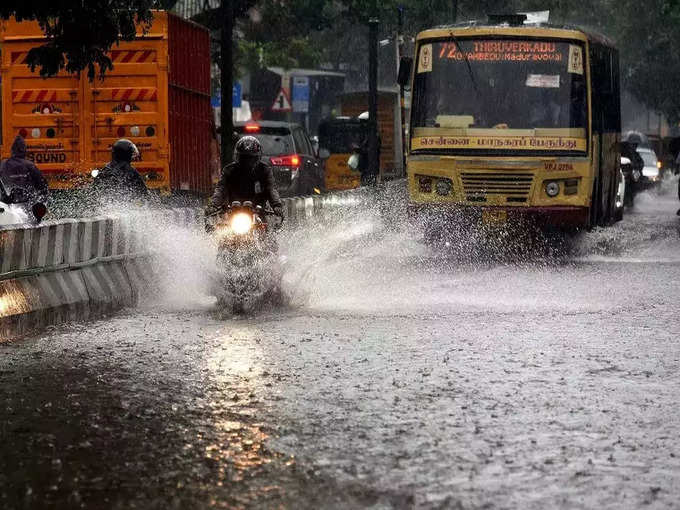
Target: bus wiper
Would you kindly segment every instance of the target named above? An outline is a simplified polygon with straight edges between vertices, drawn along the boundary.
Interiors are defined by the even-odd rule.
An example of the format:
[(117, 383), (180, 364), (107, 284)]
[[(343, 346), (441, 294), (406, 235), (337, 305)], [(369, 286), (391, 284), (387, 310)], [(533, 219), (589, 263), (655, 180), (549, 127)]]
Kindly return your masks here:
[(472, 68), (468, 58), (464, 51), (462, 49), (458, 40), (456, 36), (451, 32), (449, 35), (452, 40), (463, 57), (468, 70), (469, 75), (474, 89), (477, 95), (478, 99), (481, 99), (481, 95), (477, 86)]

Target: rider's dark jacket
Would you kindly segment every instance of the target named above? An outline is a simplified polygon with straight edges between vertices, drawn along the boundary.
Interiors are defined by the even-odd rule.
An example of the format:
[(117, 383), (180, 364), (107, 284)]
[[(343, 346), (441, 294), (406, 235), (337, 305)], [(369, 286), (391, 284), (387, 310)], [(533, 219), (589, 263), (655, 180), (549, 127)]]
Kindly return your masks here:
[(637, 145), (631, 143), (623, 140), (620, 144), (621, 156), (626, 157), (631, 161), (631, 165), (633, 169), (641, 172), (644, 166), (644, 162), (641, 156), (636, 149)]
[(259, 205), (265, 208), (267, 201), (277, 214), (282, 214), (282, 203), (276, 186), (272, 168), (262, 162), (258, 162), (253, 170), (240, 169), (238, 163), (234, 162), (225, 166), (222, 172), (207, 210), (215, 211), (236, 201), (251, 201), (255, 206)]
[(114, 159), (103, 168), (99, 172), (93, 183), (93, 188), (99, 200), (104, 201), (123, 203), (148, 198), (148, 191), (145, 182), (141, 176), (128, 161), (118, 161)]
[(28, 193), (31, 202), (38, 201), (44, 201), (48, 193), (48, 185), (40, 171), (33, 162), (26, 159), (26, 154), (27, 150), (25, 141), (21, 136), (17, 136), (15, 139), (11, 148), (11, 157), (3, 161), (0, 165), (0, 178), (6, 192), (10, 193), (13, 188), (20, 188), (24, 190)]

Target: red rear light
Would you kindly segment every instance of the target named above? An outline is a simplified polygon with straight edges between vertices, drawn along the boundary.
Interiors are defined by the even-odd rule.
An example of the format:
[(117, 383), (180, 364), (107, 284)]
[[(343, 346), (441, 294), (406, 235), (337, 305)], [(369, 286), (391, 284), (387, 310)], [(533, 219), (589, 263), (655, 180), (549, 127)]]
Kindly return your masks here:
[(260, 126), (255, 124), (250, 124), (245, 126), (245, 131), (250, 132), (257, 132), (260, 130)]
[(299, 167), (300, 163), (300, 157), (296, 154), (291, 155), (279, 156), (271, 157), (270, 160), (272, 165), (276, 166)]

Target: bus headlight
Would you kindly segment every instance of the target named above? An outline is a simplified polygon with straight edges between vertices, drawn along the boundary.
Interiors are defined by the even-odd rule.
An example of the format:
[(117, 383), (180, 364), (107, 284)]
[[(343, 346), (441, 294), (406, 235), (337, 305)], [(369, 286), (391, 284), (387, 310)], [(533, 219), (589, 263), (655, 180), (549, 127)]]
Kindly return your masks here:
[(239, 234), (245, 234), (249, 232), (252, 226), (252, 219), (251, 215), (244, 213), (237, 213), (231, 218), (230, 223), (231, 228), (234, 233)]
[(437, 181), (435, 188), (438, 195), (442, 196), (446, 196), (450, 194), (452, 190), (452, 183), (450, 179), (442, 178)]
[(546, 184), (545, 188), (546, 194), (550, 197), (555, 197), (559, 194), (560, 190), (560, 187), (558, 182), (552, 181)]

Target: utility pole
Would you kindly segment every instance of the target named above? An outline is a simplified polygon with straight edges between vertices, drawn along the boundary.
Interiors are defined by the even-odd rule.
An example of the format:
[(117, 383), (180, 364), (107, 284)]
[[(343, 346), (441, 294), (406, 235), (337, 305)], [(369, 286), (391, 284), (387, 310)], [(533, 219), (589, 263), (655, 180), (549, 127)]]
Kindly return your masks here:
[(377, 86), (378, 64), (378, 34), (379, 20), (375, 17), (369, 18), (369, 130), (369, 138), (368, 171), (371, 178), (371, 184), (375, 184), (376, 179), (380, 172), (379, 166), (378, 141), (378, 93)]
[(233, 108), (232, 104), (233, 88), (233, 49), (232, 45), (233, 31), (233, 7), (232, 0), (222, 0), (221, 5), (222, 22), (221, 39), (220, 77), (221, 91), (221, 110), (220, 114), (221, 126), (221, 165), (223, 166), (232, 161), (233, 155), (233, 141), (232, 137), (233, 129)]
[[(406, 152), (405, 147), (406, 139), (405, 124), (406, 126), (405, 109), (405, 87), (403, 83), (400, 86), (399, 98), (400, 108), (400, 120), (401, 152), (402, 174), (405, 174), (406, 164)], [(405, 40), (403, 30), (403, 14), (404, 8), (401, 4), (398, 8), (398, 29), (395, 44), (396, 42), (397, 54), (397, 72), (399, 73), (401, 62), (401, 58), (405, 56)]]

